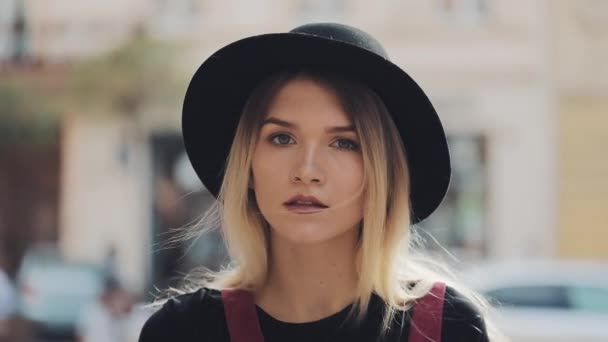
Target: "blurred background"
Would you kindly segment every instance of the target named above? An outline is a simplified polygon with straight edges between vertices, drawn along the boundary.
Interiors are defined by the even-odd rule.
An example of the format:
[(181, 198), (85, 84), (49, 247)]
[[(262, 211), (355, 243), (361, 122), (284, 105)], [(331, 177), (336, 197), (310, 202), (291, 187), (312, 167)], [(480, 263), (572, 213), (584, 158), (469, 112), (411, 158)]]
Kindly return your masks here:
[(181, 104), (190, 77), (205, 58), (225, 44), (252, 34), (285, 31), (310, 21), (335, 21), (358, 26), (380, 39), (392, 59), (419, 82), (437, 108), (449, 136), (454, 172), (450, 192), (438, 212), (416, 228), (428, 241), (425, 248), (440, 253), (479, 290), (490, 296), (498, 309), (497, 320), (515, 341), (608, 341), (608, 148), (608, 0), (258, 0), (130, 0), (79, 1), (0, 0), (0, 341), (74, 341), (134, 341), (149, 312), (139, 306), (151, 300), (156, 289), (174, 285), (180, 276), (199, 264), (215, 269), (227, 258), (218, 234), (168, 248), (164, 243), (174, 235), (170, 229), (183, 226), (200, 216), (213, 200), (196, 178), (185, 155), (180, 135)]

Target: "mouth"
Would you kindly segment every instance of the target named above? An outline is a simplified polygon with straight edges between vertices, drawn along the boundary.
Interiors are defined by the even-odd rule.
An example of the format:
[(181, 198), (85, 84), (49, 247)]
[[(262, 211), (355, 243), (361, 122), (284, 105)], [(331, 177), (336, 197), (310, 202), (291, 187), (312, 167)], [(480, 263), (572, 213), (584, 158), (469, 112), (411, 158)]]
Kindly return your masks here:
[(287, 201), (283, 204), (289, 211), (297, 213), (313, 213), (321, 211), (330, 208), (319, 200), (313, 196), (298, 195), (293, 197)]

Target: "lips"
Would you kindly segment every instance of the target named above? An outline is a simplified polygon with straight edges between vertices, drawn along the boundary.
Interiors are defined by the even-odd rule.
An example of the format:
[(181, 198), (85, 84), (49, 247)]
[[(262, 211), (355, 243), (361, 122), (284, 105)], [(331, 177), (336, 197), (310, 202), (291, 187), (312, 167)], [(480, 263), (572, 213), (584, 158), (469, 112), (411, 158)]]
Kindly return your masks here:
[(317, 212), (322, 210), (328, 208), (328, 206), (313, 196), (298, 195), (293, 197), (284, 203), (284, 206), (290, 211), (300, 213), (306, 213)]

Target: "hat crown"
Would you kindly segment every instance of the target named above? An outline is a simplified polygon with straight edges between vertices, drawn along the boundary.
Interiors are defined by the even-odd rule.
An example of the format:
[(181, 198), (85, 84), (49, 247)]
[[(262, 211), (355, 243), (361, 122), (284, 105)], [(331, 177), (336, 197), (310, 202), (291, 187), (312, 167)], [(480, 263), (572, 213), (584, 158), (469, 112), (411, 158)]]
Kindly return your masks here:
[(295, 33), (312, 35), (324, 38), (338, 41), (356, 46), (370, 51), (388, 60), (389, 58), (386, 51), (378, 40), (377, 40), (369, 34), (357, 28), (343, 24), (333, 23), (312, 23), (299, 26), (291, 30), (290, 33)]

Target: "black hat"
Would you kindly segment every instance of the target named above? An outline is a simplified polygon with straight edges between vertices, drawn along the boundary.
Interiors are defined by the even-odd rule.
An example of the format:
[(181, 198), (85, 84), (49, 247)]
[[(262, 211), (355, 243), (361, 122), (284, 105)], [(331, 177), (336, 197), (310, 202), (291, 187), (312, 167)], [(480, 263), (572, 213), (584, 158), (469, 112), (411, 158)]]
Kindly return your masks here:
[(402, 138), (406, 151), (410, 171), (412, 222), (416, 223), (425, 219), (439, 206), (446, 194), (451, 178), (450, 159), (446, 137), (438, 115), (424, 92), (410, 76), (389, 60), (387, 54), (379, 42), (368, 34), (354, 27), (332, 23), (317, 23), (300, 26), (286, 33), (263, 34), (242, 39), (225, 46), (210, 56), (195, 73), (186, 92), (183, 108), (182, 125), (185, 149), (196, 173), (210, 192), (217, 196), (222, 182), (226, 160), (244, 104), (255, 86), (272, 72), (293, 68), (327, 68), (359, 79), (373, 89), (383, 100)]

